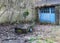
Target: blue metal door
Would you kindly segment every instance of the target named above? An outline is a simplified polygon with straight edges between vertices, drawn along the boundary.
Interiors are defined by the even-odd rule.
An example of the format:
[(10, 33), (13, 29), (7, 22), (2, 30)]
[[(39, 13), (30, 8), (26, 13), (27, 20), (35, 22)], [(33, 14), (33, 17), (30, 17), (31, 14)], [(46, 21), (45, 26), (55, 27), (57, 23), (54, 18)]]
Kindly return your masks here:
[(42, 8), (38, 11), (39, 17), (40, 22), (45, 23), (55, 23), (55, 8), (53, 7), (45, 7), (43, 8)]

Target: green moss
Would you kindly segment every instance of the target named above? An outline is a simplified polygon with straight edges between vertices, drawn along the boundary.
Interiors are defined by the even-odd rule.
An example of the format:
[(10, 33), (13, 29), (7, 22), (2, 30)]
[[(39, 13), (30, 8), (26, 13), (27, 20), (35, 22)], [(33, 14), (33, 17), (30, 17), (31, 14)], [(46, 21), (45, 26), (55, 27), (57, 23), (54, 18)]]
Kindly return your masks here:
[(37, 43), (42, 43), (42, 41), (41, 40), (37, 40)]
[(24, 18), (27, 18), (25, 17), (29, 15), (29, 14), (28, 10), (27, 12), (26, 10), (23, 14)]
[(49, 43), (54, 43), (54, 41), (50, 39), (46, 39), (46, 42)]
[(19, 31), (19, 33), (23, 31), (21, 30), (17, 30), (18, 33)]

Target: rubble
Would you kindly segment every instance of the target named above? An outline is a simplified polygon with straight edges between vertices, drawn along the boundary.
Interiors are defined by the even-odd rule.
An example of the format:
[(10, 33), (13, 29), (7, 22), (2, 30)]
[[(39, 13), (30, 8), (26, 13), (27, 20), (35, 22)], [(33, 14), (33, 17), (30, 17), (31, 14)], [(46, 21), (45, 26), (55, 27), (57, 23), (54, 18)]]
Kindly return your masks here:
[[(28, 32), (27, 34), (23, 34), (17, 35), (19, 34), (15, 33), (14, 27), (16, 26), (13, 25), (10, 25), (6, 26), (0, 26), (0, 42), (3, 43), (31, 43), (29, 42), (34, 43), (38, 42), (39, 43), (39, 42), (43, 43), (46, 42), (46, 39), (51, 40), (54, 42), (58, 42), (59, 43), (59, 39), (60, 39), (59, 35), (56, 34), (60, 32), (57, 31), (59, 30), (59, 26), (49, 26), (49, 29), (47, 25), (45, 27), (44, 25), (36, 26), (34, 27), (34, 31), (31, 33)], [(55, 29), (55, 27), (56, 27), (56, 28)], [(46, 31), (46, 29), (47, 29), (47, 30)]]

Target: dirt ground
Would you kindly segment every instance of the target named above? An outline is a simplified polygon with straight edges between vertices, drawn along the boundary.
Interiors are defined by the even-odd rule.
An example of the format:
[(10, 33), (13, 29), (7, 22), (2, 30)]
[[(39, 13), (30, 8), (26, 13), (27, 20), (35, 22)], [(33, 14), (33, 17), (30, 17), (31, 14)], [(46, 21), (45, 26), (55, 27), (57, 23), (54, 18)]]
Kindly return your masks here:
[[(60, 26), (59, 25), (37, 25), (37, 27), (34, 28), (37, 30), (36, 32), (38, 32), (37, 34), (39, 33), (39, 34), (42, 34), (43, 38), (47, 38), (56, 41), (56, 42), (60, 43)], [(39, 32), (40, 32), (40, 33)]]
[[(14, 31), (14, 27), (16, 26), (12, 25), (8, 25), (4, 26), (0, 26), (0, 43), (50, 43), (50, 41), (53, 43), (60, 43), (60, 25), (35, 25), (34, 27), (34, 31), (31, 33), (23, 34), (17, 35)], [(47, 40), (49, 41), (46, 41)]]

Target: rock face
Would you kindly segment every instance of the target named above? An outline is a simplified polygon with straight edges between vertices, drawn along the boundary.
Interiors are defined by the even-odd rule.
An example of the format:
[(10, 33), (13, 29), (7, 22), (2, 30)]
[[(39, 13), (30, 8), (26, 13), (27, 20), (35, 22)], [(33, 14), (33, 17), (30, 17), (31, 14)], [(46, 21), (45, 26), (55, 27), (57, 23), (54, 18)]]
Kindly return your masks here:
[[(34, 4), (33, 1), (29, 0), (0, 0), (0, 23), (2, 23), (11, 22), (9, 23), (18, 22), (19, 23), (21, 21), (25, 21), (23, 20), (30, 21), (33, 19), (35, 19), (34, 16), (35, 18), (34, 11), (32, 10), (35, 10), (31, 8), (35, 7), (32, 5)], [(27, 9), (29, 13), (29, 14), (25, 19), (23, 15), (23, 14)]]

